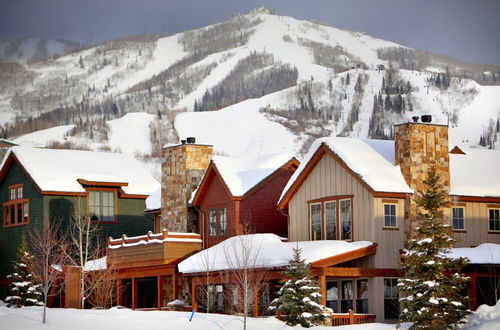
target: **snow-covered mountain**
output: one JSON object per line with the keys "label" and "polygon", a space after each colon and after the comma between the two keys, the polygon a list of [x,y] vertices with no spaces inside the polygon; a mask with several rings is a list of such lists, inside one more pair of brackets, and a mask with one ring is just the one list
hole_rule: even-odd
{"label": "snow-covered mountain", "polygon": [[148,35],[113,41],[43,62],[0,65],[0,122],[7,123],[0,134],[9,137],[56,125],[76,125],[65,133],[65,140],[82,141],[95,148],[110,145],[109,150],[118,148],[109,133],[110,121],[129,112],[143,112],[156,115],[151,121],[137,120],[134,125],[149,125],[151,145],[144,149],[154,150],[164,142],[177,142],[178,137],[197,136],[198,142],[214,144],[215,150],[225,154],[259,154],[278,151],[303,152],[314,138],[327,135],[386,138],[391,136],[391,125],[421,114],[432,114],[435,122],[450,123],[452,144],[500,146],[497,140],[500,127],[500,67],[466,63],[455,59],[416,50],[356,32],[343,30],[317,23],[271,14],[263,8],[213,25],[166,37]]}
{"label": "snow-covered mountain", "polygon": [[78,43],[65,40],[57,40],[42,38],[14,37],[12,38],[0,38],[0,62],[14,62],[37,61],[49,59],[52,57],[66,54],[83,47]]}

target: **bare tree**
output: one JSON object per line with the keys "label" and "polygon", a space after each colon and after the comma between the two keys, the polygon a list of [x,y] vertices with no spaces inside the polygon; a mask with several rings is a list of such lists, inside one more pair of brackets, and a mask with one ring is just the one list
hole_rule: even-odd
{"label": "bare tree", "polygon": [[105,308],[110,308],[115,303],[117,298],[120,293],[118,290],[118,280],[117,271],[113,264],[107,264],[107,258],[103,257],[92,262],[87,263],[87,269],[84,269],[85,273],[85,286],[90,293],[87,295],[86,302],[87,302],[94,307]]}
{"label": "bare tree", "polygon": [[230,245],[226,246],[224,253],[226,261],[229,267],[227,275],[233,284],[233,289],[237,293],[232,295],[238,300],[238,305],[241,309],[243,313],[243,329],[246,330],[247,326],[247,318],[255,296],[267,277],[267,271],[263,264],[261,251],[262,241],[259,241],[259,235],[246,234],[235,237]]}
{"label": "bare tree", "polygon": [[[34,262],[30,267],[34,276],[38,279],[41,284],[44,302],[42,318],[42,323],[46,323],[46,308],[49,295],[53,292],[56,294],[60,291],[54,287],[58,281],[62,279],[63,275],[61,267],[66,261],[66,246],[60,236],[60,222],[52,221],[47,224],[41,229],[35,225],[27,234],[31,242],[32,251],[34,256]],[[57,290],[51,291],[53,289]]]}
{"label": "bare tree", "polygon": [[199,275],[202,281],[205,281],[205,285],[199,286],[199,300],[205,302],[206,313],[210,313],[211,310],[215,303],[215,299],[212,299],[212,295],[214,294],[214,285],[211,284],[211,277],[214,267],[215,261],[215,257],[210,252],[208,248],[199,252],[201,265],[203,270]]}

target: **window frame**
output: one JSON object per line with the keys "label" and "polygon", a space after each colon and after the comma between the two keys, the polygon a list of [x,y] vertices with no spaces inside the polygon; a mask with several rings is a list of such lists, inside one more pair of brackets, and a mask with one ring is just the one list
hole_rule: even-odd
{"label": "window frame", "polygon": [[[213,207],[208,208],[206,213],[207,219],[207,236],[211,238],[220,237],[224,237],[228,235],[228,226],[227,207],[223,206]],[[211,221],[211,214],[215,214],[214,222]],[[212,228],[211,225],[213,222],[214,226]],[[213,228],[213,231],[210,229]],[[224,221],[220,220],[224,219]],[[221,216],[224,215],[224,217]]]}
{"label": "window frame", "polygon": [[101,201],[100,202],[100,212],[101,212],[100,216],[102,216],[103,207],[102,202],[102,192],[113,193],[114,197],[113,199],[114,215],[112,221],[102,220],[98,217],[97,220],[93,219],[92,222],[100,224],[118,224],[118,193],[117,189],[109,188],[95,187],[91,187],[93,188],[87,187],[87,213],[92,219],[91,208],[91,193],[95,193],[97,192],[101,193],[100,196]]}
{"label": "window frame", "polygon": [[[466,231],[465,222],[465,207],[463,206],[452,206],[452,221],[451,226],[452,224],[452,230],[455,232],[464,232]],[[455,214],[454,210],[456,209],[461,209],[462,215],[461,219],[462,221],[462,228],[456,228],[455,225]],[[460,218],[456,218],[459,220],[460,220]]]}
{"label": "window frame", "polygon": [[[400,292],[397,288],[398,280],[398,278],[394,278],[388,277],[390,278],[383,278],[383,289],[384,311],[384,319],[387,320],[393,320],[398,319],[401,312],[401,305],[399,300],[401,296]],[[398,316],[396,317],[387,317],[390,311],[386,311],[386,301],[390,301],[397,302],[398,310]],[[386,297],[386,281],[390,281],[391,283],[390,290],[391,288],[391,295],[390,297]],[[393,291],[395,290],[397,294],[397,298],[393,296]],[[393,285],[391,284],[396,283]]]}
{"label": "window frame", "polygon": [[[384,214],[384,221],[383,228],[393,229],[397,229],[398,227],[397,215],[398,203],[383,202]],[[387,214],[386,210],[386,206],[393,207],[394,207],[394,214]],[[394,220],[394,225],[388,224],[387,221],[387,217],[392,218],[393,216]]]}
{"label": "window frame", "polygon": [[9,185],[7,189],[8,193],[8,200],[3,203],[3,227],[11,227],[29,224],[30,220],[30,205],[29,207],[30,199],[24,197],[24,183],[18,183],[20,184]]}
{"label": "window frame", "polygon": [[[334,196],[312,200],[308,201],[308,214],[309,236],[310,240],[326,240],[328,235],[327,231],[326,216],[326,204],[334,202],[335,208],[335,236],[334,240],[353,241],[354,233],[353,199],[353,195],[342,195],[338,196]],[[347,239],[342,239],[344,231],[341,215],[341,203],[344,201],[349,201],[350,209],[349,217],[350,229],[350,237]],[[313,205],[320,205],[321,233],[321,237],[318,239],[313,239],[312,214],[312,209]]]}
{"label": "window frame", "polygon": [[[491,233],[500,233],[500,208],[488,207],[488,232]],[[492,229],[491,226],[492,222],[498,224],[495,226],[494,224],[494,227],[496,227],[499,229]],[[493,214],[497,213],[497,217],[491,217],[492,212],[493,210]]]}

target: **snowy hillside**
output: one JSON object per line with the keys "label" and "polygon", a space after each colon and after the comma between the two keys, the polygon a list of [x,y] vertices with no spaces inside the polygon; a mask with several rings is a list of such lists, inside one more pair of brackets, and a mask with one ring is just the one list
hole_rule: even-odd
{"label": "snowy hillside", "polygon": [[0,62],[20,62],[51,59],[51,57],[59,55],[64,55],[81,47],[81,45],[77,43],[63,40],[56,40],[35,38],[15,37],[16,38],[0,39]]}
{"label": "snowy hillside", "polygon": [[[194,136],[202,143],[214,144],[216,151],[232,155],[278,152],[304,152],[314,138],[331,135],[382,138],[391,138],[391,125],[421,114],[432,114],[437,123],[450,123],[452,142],[499,148],[500,86],[499,68],[467,63],[443,56],[419,51],[357,32],[343,30],[321,24],[271,14],[264,8],[213,25],[170,36],[146,35],[113,41],[43,62],[0,65],[0,124],[0,136],[12,139],[46,127],[76,125],[67,131],[62,128],[55,129],[58,140],[64,139],[98,148],[145,154],[158,152],[158,147],[168,142],[178,142],[179,137]],[[118,135],[113,121],[131,112],[149,113],[157,117],[153,124],[145,117],[138,119],[124,118],[118,125],[127,125],[124,136]],[[130,139],[130,133],[137,129],[139,136]],[[150,135],[155,143],[144,142]]]}

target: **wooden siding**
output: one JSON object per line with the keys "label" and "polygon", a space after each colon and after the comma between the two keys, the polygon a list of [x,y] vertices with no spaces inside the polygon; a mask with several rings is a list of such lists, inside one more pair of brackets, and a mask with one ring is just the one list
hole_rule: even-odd
{"label": "wooden siding", "polygon": [[[2,210],[0,213],[1,220],[0,233],[0,279],[5,279],[7,274],[12,271],[12,263],[15,259],[21,242],[22,233],[30,228],[35,227],[43,228],[44,223],[43,214],[43,198],[32,183],[26,176],[21,167],[14,163],[5,177],[0,187]],[[24,183],[23,196],[29,199],[29,224],[8,227],[4,227],[3,203],[7,201],[9,197],[8,190],[8,186],[19,183]]]}
{"label": "wooden siding", "polygon": [[287,237],[287,217],[277,209],[277,202],[286,184],[295,170],[279,169],[277,173],[258,189],[254,192],[244,197],[240,204],[240,217],[245,218],[247,215],[251,221],[252,227],[255,233],[273,233],[282,237]]}
{"label": "wooden siding", "polygon": [[[203,239],[205,249],[216,244],[229,237],[236,235],[238,229],[239,221],[237,217],[235,204],[239,202],[233,200],[232,197],[228,193],[223,183],[217,175],[215,175],[215,171],[212,171],[210,177],[208,177],[204,183],[205,187],[203,195],[198,199],[199,203],[199,208],[203,215],[198,214],[200,220]],[[223,236],[208,236],[208,211],[211,209],[219,209],[221,208],[226,208],[227,234]]]}
{"label": "wooden siding", "polygon": [[454,237],[459,240],[455,245],[455,247],[467,247],[476,246],[482,243],[493,243],[500,244],[500,232],[491,233],[489,230],[489,213],[488,209],[492,208],[496,208],[500,209],[500,203],[489,203],[468,202],[455,205],[452,202],[452,207],[455,206],[464,208],[464,222],[465,232],[453,232]]}

